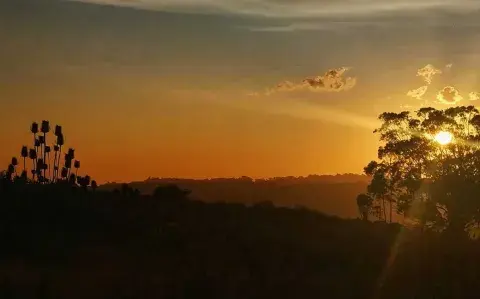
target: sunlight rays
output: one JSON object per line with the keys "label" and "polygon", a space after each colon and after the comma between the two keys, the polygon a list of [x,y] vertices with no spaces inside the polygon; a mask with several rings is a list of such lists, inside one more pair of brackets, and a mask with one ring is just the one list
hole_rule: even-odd
{"label": "sunlight rays", "polygon": [[364,116],[348,111],[340,109],[303,101],[301,98],[275,100],[269,99],[262,99],[262,101],[248,99],[239,101],[224,101],[217,98],[211,98],[209,99],[217,104],[228,106],[237,109],[242,109],[260,112],[273,115],[280,115],[292,117],[298,119],[323,121],[340,125],[345,126],[361,128],[372,130],[376,128],[379,124],[378,120],[370,117]]}
{"label": "sunlight rays", "polygon": [[438,142],[441,145],[446,145],[452,142],[453,140],[453,135],[449,132],[444,131],[440,131],[434,136],[434,140]]}

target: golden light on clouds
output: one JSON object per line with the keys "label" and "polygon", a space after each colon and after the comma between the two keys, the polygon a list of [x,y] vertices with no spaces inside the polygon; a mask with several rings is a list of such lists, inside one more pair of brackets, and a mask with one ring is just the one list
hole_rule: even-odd
{"label": "golden light on clouds", "polygon": [[444,104],[448,105],[452,105],[456,104],[462,100],[463,100],[463,98],[459,93],[459,92],[455,87],[451,86],[446,86],[441,90],[437,93],[437,97],[438,102]]}
{"label": "golden light on clouds", "polygon": [[411,90],[407,92],[407,96],[420,100],[422,100],[423,95],[424,96],[428,89],[428,86],[426,85],[419,88]]}
{"label": "golden light on clouds", "polygon": [[[280,92],[306,91],[315,92],[337,92],[349,90],[356,86],[357,81],[355,77],[344,77],[344,74],[351,68],[345,67],[342,67],[328,70],[324,75],[304,78],[301,82],[285,81],[278,84],[275,87],[267,89],[264,94],[268,96]],[[261,94],[257,92],[249,94],[257,96]]]}
{"label": "golden light on clouds", "polygon": [[[425,67],[418,69],[417,74],[417,76],[422,77],[422,78],[427,84],[431,84],[432,82],[433,77],[438,74],[442,74],[442,72],[441,70],[436,68],[432,65],[431,64],[427,64]],[[450,65],[449,65],[450,67],[452,66]]]}
{"label": "golden light on clouds", "polygon": [[[423,100],[424,95],[425,95],[428,90],[429,85],[431,84],[434,76],[442,74],[443,72],[439,69],[430,64],[427,64],[427,65],[417,70],[417,77],[421,77],[422,79],[426,84],[426,85],[420,87],[415,89],[413,89],[407,92],[407,96],[420,100]],[[446,64],[446,69],[450,69],[452,66],[452,64],[448,64],[447,66]]]}
{"label": "golden light on clouds", "polygon": [[[406,94],[407,96],[415,99],[424,101],[423,106],[428,105],[436,104],[449,105],[455,105],[463,100],[476,101],[480,99],[480,93],[475,91],[468,94],[468,96],[462,96],[457,88],[451,85],[448,85],[439,90],[435,91],[437,93],[430,94],[429,93],[427,97],[427,92],[430,88],[434,76],[443,74],[443,71],[437,68],[430,64],[427,65],[417,70],[417,76],[422,78],[426,85],[420,87],[415,89],[409,90]],[[451,69],[453,65],[452,63],[445,65],[445,70],[447,71]],[[432,98],[435,101],[431,101]]]}
{"label": "golden light on clouds", "polygon": [[469,95],[469,100],[472,101],[476,101],[480,99],[480,92],[470,92]]}

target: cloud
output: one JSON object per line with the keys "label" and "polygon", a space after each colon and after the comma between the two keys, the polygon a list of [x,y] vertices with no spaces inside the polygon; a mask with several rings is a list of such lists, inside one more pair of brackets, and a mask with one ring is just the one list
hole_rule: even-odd
{"label": "cloud", "polygon": [[331,24],[325,23],[292,23],[287,25],[271,26],[239,26],[238,28],[246,29],[253,32],[285,32],[306,31],[313,31],[313,30],[317,31],[332,30],[336,29]]}
{"label": "cloud", "polygon": [[353,28],[365,27],[374,26],[384,26],[388,25],[384,22],[376,21],[363,21],[358,20],[354,21],[322,20],[321,21],[309,22],[295,22],[277,25],[251,26],[238,26],[238,28],[245,29],[254,32],[285,32],[308,31],[338,31],[347,30]]}
{"label": "cloud", "polygon": [[442,89],[442,90],[438,92],[437,97],[438,102],[444,104],[449,105],[453,105],[463,100],[463,98],[459,93],[459,92],[455,87],[451,86],[447,86]]}
{"label": "cloud", "polygon": [[418,99],[418,100],[422,100],[423,95],[424,96],[428,89],[428,86],[426,85],[419,88],[411,90],[407,92],[407,96]]}
{"label": "cloud", "polygon": [[[417,77],[421,77],[423,80],[427,85],[422,86],[416,89],[411,90],[407,92],[407,96],[420,100],[422,100],[424,96],[428,89],[428,87],[432,82],[433,77],[436,75],[442,74],[441,70],[436,68],[432,65],[431,64],[427,64],[427,65],[417,70]],[[448,64],[444,68],[449,69],[451,68],[453,64]]]}
{"label": "cloud", "polygon": [[469,95],[469,100],[472,101],[476,101],[480,99],[480,92],[470,92]]}
{"label": "cloud", "polygon": [[366,0],[362,1],[342,0],[299,0],[295,1],[289,0],[69,0],[74,1],[123,6],[127,6],[144,9],[177,12],[220,14],[230,14],[286,18],[304,18],[338,16],[355,15],[369,15],[378,13],[395,12],[412,12],[438,9],[455,11],[470,12],[474,9],[480,7],[479,1],[463,0],[398,0],[394,1],[380,0]]}
{"label": "cloud", "polygon": [[337,92],[349,90],[356,85],[356,78],[352,77],[344,77],[345,72],[350,69],[345,67],[341,67],[327,71],[323,76],[308,77],[299,82],[285,81],[272,88],[267,89],[265,93],[266,95],[270,95],[279,92],[305,91],[318,92]]}
{"label": "cloud", "polygon": [[432,65],[431,64],[427,64],[425,67],[418,69],[417,74],[417,76],[422,77],[425,82],[429,85],[432,83],[432,79],[435,75],[440,74],[442,74],[442,71],[436,68]]}

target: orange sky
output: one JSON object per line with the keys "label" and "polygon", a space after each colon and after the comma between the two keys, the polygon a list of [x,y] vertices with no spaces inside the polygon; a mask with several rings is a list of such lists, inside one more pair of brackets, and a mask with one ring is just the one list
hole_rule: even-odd
{"label": "orange sky", "polygon": [[[100,182],[139,180],[149,177],[205,177],[242,176],[261,177],[351,172],[360,173],[364,165],[375,158],[378,141],[372,131],[376,124],[376,116],[383,111],[399,111],[403,105],[419,107],[420,101],[406,96],[407,91],[427,84],[415,75],[418,68],[430,63],[443,70],[443,74],[435,77],[429,88],[432,92],[452,83],[466,99],[469,92],[478,90],[477,70],[480,65],[474,20],[476,15],[434,15],[435,23],[411,14],[343,16],[342,20],[349,19],[348,27],[322,15],[308,20],[264,18],[243,16],[201,15],[107,7],[90,4],[40,0],[20,0],[15,3],[0,3],[0,40],[4,41],[0,51],[0,159],[6,167],[12,155],[18,156],[21,146],[30,142],[29,126],[31,122],[46,119],[63,126],[67,145],[75,148],[83,169]],[[343,76],[356,78],[355,86],[340,91],[312,90],[302,87],[293,91],[264,92],[287,80],[299,85],[307,77],[324,75],[327,70],[345,66],[352,67]],[[444,68],[449,63],[454,63],[452,68]]]}

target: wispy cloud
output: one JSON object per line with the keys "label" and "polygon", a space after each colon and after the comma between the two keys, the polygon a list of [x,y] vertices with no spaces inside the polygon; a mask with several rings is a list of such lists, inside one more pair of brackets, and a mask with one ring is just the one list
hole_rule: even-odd
{"label": "wispy cloud", "polygon": [[[317,92],[337,92],[349,90],[356,85],[356,78],[352,77],[344,77],[345,72],[346,72],[350,69],[346,67],[342,67],[340,68],[328,70],[323,76],[308,77],[299,82],[285,81],[272,88],[268,88],[264,93],[265,95],[269,95],[280,92],[306,91]],[[260,93],[253,93],[249,95],[260,95]]]}
{"label": "wispy cloud", "polygon": [[303,22],[294,22],[286,24],[280,25],[253,26],[238,26],[238,28],[245,29],[254,32],[285,32],[308,31],[332,31],[347,30],[353,28],[372,26],[377,26],[382,24],[380,22],[358,21],[335,21],[329,20],[327,21]]}
{"label": "wispy cloud", "polygon": [[428,90],[428,86],[426,85],[419,88],[411,90],[407,92],[407,96],[420,100],[422,100],[423,97],[427,91]]}
{"label": "wispy cloud", "polygon": [[225,13],[256,16],[298,18],[309,18],[322,16],[343,15],[365,15],[386,12],[413,11],[419,11],[439,8],[443,9],[471,11],[471,9],[480,7],[479,1],[463,0],[398,0],[394,1],[388,0],[367,0],[363,1],[343,0],[338,0],[334,1],[328,0],[299,0],[295,1],[285,0],[70,0],[73,1],[80,1],[94,3],[134,7],[138,8],[167,11],[207,13]]}
{"label": "wispy cloud", "polygon": [[248,30],[254,32],[286,32],[305,31],[330,30],[335,29],[327,24],[319,23],[292,23],[287,25],[267,26],[239,26],[239,28]]}

